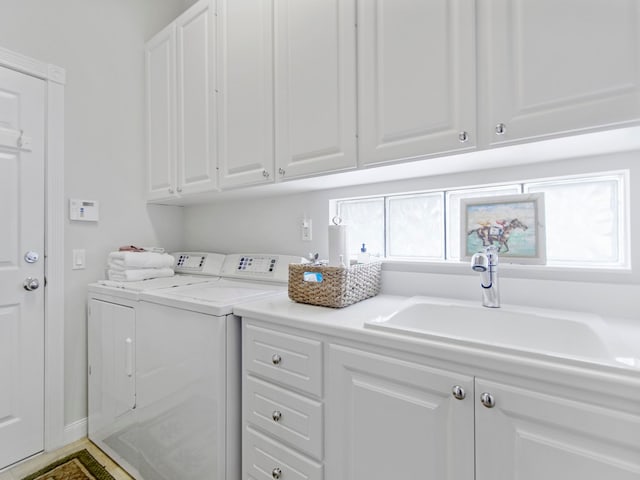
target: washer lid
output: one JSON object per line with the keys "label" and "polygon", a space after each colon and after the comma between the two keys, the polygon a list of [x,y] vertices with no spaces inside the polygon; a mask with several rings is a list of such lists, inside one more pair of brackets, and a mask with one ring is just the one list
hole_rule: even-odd
{"label": "washer lid", "polygon": [[215,282],[178,287],[174,289],[151,292],[140,295],[142,300],[188,310],[192,310],[215,315],[226,315],[232,313],[234,305],[272,295],[283,294],[287,292],[287,287],[282,285],[240,281],[236,280],[221,279]]}
{"label": "washer lid", "polygon": [[149,291],[168,288],[183,286],[208,282],[215,280],[219,280],[219,277],[191,276],[192,275],[176,275],[169,277],[164,277],[132,282],[126,282],[110,280],[100,280],[96,283],[103,286],[138,292]]}

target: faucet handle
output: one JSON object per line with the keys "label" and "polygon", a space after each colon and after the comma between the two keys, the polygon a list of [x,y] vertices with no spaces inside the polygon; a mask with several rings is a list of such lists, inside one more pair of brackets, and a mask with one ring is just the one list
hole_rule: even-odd
{"label": "faucet handle", "polygon": [[499,247],[498,247],[494,245],[490,245],[486,247],[485,246],[485,251],[488,261],[490,265],[494,266],[498,264],[499,254]]}

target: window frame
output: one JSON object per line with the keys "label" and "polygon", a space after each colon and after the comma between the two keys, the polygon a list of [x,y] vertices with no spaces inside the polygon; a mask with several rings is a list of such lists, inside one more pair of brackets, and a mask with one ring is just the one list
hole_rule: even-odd
{"label": "window frame", "polygon": [[533,186],[558,183],[577,183],[591,179],[613,180],[617,182],[618,237],[617,241],[620,260],[616,263],[594,264],[581,264],[576,261],[549,261],[544,265],[501,264],[501,270],[519,277],[538,278],[576,279],[576,275],[586,274],[590,277],[598,274],[603,281],[614,283],[629,283],[627,276],[632,274],[631,263],[631,238],[630,171],[626,169],[616,170],[537,178],[522,180],[439,189],[432,189],[332,199],[330,201],[330,217],[338,215],[341,202],[371,199],[384,199],[384,251],[388,255],[388,206],[390,198],[417,195],[441,194],[443,199],[443,219],[442,232],[444,236],[444,257],[440,259],[433,257],[402,257],[384,256],[383,260],[389,269],[394,270],[409,268],[410,271],[428,271],[432,273],[457,273],[467,269],[466,262],[455,257],[457,252],[452,248],[450,236],[451,227],[460,221],[451,222],[449,198],[456,193],[477,190],[507,189],[519,187],[520,193],[525,193]]}

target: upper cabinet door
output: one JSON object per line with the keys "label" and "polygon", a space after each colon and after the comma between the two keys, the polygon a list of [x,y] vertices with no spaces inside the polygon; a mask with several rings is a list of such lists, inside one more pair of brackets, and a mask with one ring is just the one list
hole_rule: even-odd
{"label": "upper cabinet door", "polygon": [[479,60],[481,79],[479,100],[481,133],[484,144],[496,144],[563,134],[587,129],[608,127],[639,119],[640,112],[640,1],[631,0],[479,0]]}
{"label": "upper cabinet door", "polygon": [[357,165],[356,144],[356,67],[355,0],[276,0],[275,5],[275,47],[276,162],[278,169],[278,178],[287,178],[352,168]]}
{"label": "upper cabinet door", "polygon": [[215,143],[215,117],[214,62],[215,58],[214,47],[214,15],[209,1],[205,0],[197,3],[176,20],[177,42],[177,137],[178,193],[186,194],[214,190],[217,183],[217,165]]}
{"label": "upper cabinet door", "polygon": [[176,29],[175,24],[171,24],[151,39],[145,48],[146,90],[146,114],[147,136],[146,141],[147,177],[146,193],[149,200],[168,198],[176,195],[176,146],[175,137],[176,125],[175,121],[176,105],[175,82]]}
{"label": "upper cabinet door", "polygon": [[475,44],[475,0],[358,0],[358,78],[359,148],[360,164],[365,165],[471,148],[476,145]]}
{"label": "upper cabinet door", "polygon": [[273,72],[273,0],[219,0],[218,5],[218,91],[218,150],[220,187],[225,188],[274,181]]}

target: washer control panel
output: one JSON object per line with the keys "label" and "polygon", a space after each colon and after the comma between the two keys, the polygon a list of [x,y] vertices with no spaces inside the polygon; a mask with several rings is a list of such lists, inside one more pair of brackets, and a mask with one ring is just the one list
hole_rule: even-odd
{"label": "washer control panel", "polygon": [[262,273],[266,274],[274,271],[278,261],[278,257],[274,256],[242,256],[239,261],[236,270],[257,273]]}
{"label": "washer control panel", "polygon": [[222,254],[207,252],[176,252],[172,254],[176,261],[174,269],[176,273],[189,274],[219,276],[226,256]]}
{"label": "washer control panel", "polygon": [[243,278],[249,280],[266,281],[282,283],[287,283],[288,279],[288,267],[289,263],[300,263],[305,261],[300,257],[285,255],[263,254],[228,254],[223,265],[221,276],[233,278]]}

